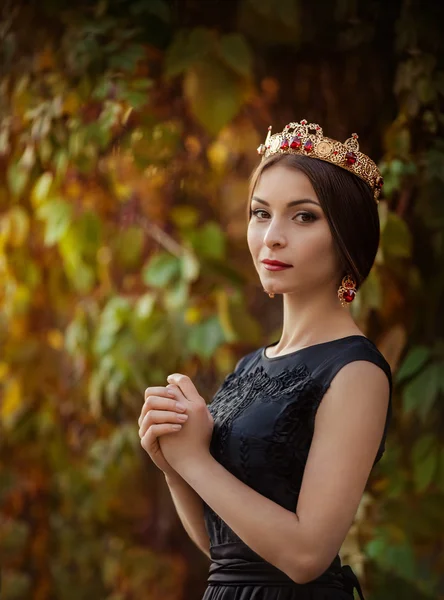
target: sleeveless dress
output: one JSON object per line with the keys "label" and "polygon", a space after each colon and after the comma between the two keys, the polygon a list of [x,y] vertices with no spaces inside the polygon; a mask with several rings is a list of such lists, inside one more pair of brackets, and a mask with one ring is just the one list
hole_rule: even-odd
{"label": "sleeveless dress", "polygon": [[[392,414],[392,377],[389,365],[374,343],[363,335],[352,335],[309,346],[281,356],[266,357],[266,347],[259,348],[240,359],[232,373],[228,374],[208,406],[215,422],[210,447],[211,455],[234,475],[254,490],[289,510],[295,511],[314,430],[314,421],[317,409],[334,376],[347,363],[358,360],[370,361],[382,368],[389,379],[390,397],[383,435],[373,466],[381,459],[385,449],[385,441]],[[205,526],[210,539],[211,563],[205,592],[202,600],[351,600],[355,587],[361,599],[364,599],[358,579],[349,565],[342,565],[339,553],[325,572],[316,579],[304,584],[297,584],[282,571],[266,561],[245,544],[229,526],[204,502]]]}

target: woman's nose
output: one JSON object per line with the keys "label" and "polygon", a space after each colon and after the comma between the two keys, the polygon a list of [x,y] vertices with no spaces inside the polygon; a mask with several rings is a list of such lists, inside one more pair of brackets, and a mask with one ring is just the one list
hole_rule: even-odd
{"label": "woman's nose", "polygon": [[272,247],[278,245],[280,246],[285,245],[285,239],[283,234],[281,230],[277,227],[271,224],[266,231],[264,238],[264,244],[268,246],[268,247]]}

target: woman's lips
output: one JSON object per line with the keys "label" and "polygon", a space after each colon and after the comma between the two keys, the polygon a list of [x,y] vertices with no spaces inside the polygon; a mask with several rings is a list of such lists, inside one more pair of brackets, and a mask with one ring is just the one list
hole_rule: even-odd
{"label": "woman's lips", "polygon": [[264,267],[268,270],[275,271],[279,271],[287,269],[293,267],[289,266],[273,265],[274,264],[263,263]]}

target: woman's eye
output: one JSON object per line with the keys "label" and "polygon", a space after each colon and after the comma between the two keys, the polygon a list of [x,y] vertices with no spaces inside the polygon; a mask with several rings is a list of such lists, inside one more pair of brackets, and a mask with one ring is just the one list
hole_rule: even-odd
{"label": "woman's eye", "polygon": [[258,213],[263,213],[268,214],[262,209],[255,209],[257,210],[252,210],[251,213],[252,214],[256,216],[258,216]]}
{"label": "woman's eye", "polygon": [[[309,212],[300,212],[293,218],[295,219],[298,217],[303,217],[300,222],[308,222],[316,220],[316,219],[315,215]],[[265,210],[261,209],[251,210],[251,214],[254,215],[259,218],[263,218],[265,217],[261,217],[259,213],[264,213],[265,215],[269,215],[268,214]]]}
{"label": "woman's eye", "polygon": [[313,213],[305,212],[299,212],[297,216],[308,217],[301,220],[304,222],[308,222],[316,219],[315,215],[311,214]]}

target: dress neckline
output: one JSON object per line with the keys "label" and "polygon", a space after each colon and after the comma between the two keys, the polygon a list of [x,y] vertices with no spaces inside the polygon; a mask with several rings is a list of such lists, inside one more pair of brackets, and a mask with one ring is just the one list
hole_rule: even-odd
{"label": "dress neckline", "polygon": [[279,340],[268,346],[262,347],[261,356],[265,361],[269,362],[292,356],[302,351],[321,346],[323,346],[344,340],[354,338],[363,338],[370,341],[366,336],[358,334],[354,334],[347,336],[343,337],[318,343],[303,347],[292,352],[277,356],[272,357],[268,357],[265,351],[269,348],[276,345]]}

